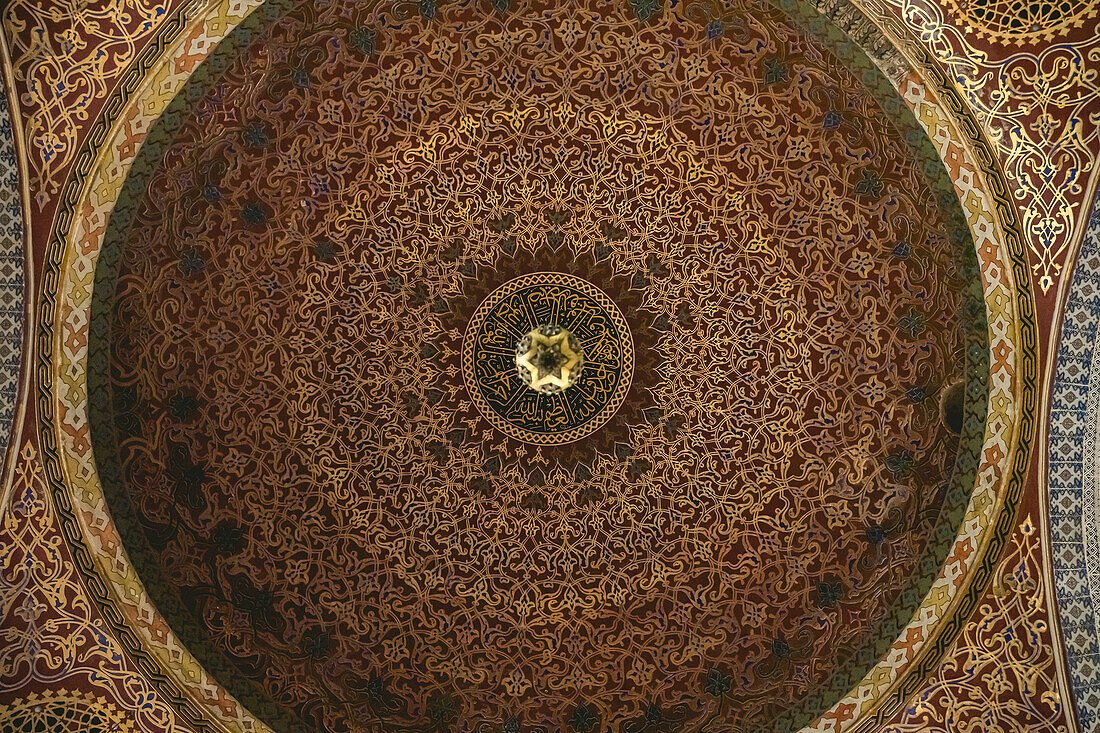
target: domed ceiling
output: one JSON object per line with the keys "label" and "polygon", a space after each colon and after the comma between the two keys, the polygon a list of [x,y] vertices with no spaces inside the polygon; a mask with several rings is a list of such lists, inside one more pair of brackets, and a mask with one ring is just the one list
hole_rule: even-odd
{"label": "domed ceiling", "polygon": [[172,629],[221,684],[275,730],[684,731],[789,729],[811,722],[862,678],[912,618],[960,526],[984,433],[988,342],[975,250],[944,168],[902,101],[863,55],[830,41],[808,11],[743,1],[726,8],[587,0],[518,6],[424,1],[393,5],[267,4],[223,42],[150,132],[113,214],[96,271],[88,375],[95,457],[112,513],[143,583]]}

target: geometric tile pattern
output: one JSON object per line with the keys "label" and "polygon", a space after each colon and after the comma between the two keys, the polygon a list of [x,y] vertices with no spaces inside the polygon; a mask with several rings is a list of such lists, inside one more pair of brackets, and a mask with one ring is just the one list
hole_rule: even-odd
{"label": "geometric tile pattern", "polygon": [[89,692],[49,689],[40,694],[34,693],[0,708],[0,733],[11,731],[22,733],[54,733],[58,731],[117,731],[121,733],[134,733],[134,725],[110,702]]}
{"label": "geometric tile pattern", "polygon": [[1100,501],[1097,496],[1097,434],[1100,427],[1100,349],[1095,347],[1100,323],[1100,210],[1094,205],[1068,292],[1054,379],[1048,444],[1049,498],[1053,560],[1061,621],[1080,726],[1083,731],[1100,731],[1100,536]]}
{"label": "geometric tile pattern", "polygon": [[24,250],[23,243],[24,231],[20,180],[10,113],[5,93],[0,88],[0,449],[6,449],[16,400],[17,384],[20,368],[23,325]]}

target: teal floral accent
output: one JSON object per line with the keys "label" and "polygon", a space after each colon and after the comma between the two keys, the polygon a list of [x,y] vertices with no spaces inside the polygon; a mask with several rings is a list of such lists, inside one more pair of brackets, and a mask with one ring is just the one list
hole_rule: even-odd
{"label": "teal floral accent", "polygon": [[243,207],[241,213],[241,218],[247,225],[254,226],[264,224],[267,220],[267,215],[262,205],[258,202],[250,202]]}
{"label": "teal floral accent", "polygon": [[889,455],[885,460],[885,464],[888,471],[897,479],[905,478],[913,474],[915,466],[915,462],[911,453],[905,450]]}
{"label": "teal floral accent", "polygon": [[350,47],[362,55],[369,56],[373,55],[375,51],[376,33],[374,29],[366,27],[359,27],[352,30],[348,36],[348,43]]}
{"label": "teal floral accent", "polygon": [[659,13],[661,9],[660,0],[630,0],[636,16],[639,21],[644,22],[648,21]]}
{"label": "teal floral accent", "polygon": [[586,705],[582,704],[576,708],[573,715],[569,721],[570,728],[578,733],[591,733],[597,725],[598,719],[593,711]]}
{"label": "teal floral accent", "polygon": [[897,325],[900,331],[904,332],[911,338],[915,338],[924,331],[926,325],[924,316],[914,308],[911,307],[898,321]]}
{"label": "teal floral accent", "polygon": [[187,392],[182,392],[173,396],[168,403],[169,410],[176,419],[185,422],[190,420],[198,411],[199,404],[195,396]]}
{"label": "teal floral accent", "polygon": [[729,676],[716,669],[708,671],[705,688],[705,692],[710,695],[716,697],[721,697],[730,691],[733,682]]}
{"label": "teal floral accent", "polygon": [[788,64],[781,59],[771,59],[766,61],[764,70],[763,79],[764,84],[768,86],[788,81],[790,75]]}
{"label": "teal floral accent", "polygon": [[191,277],[204,269],[205,265],[205,261],[199,253],[192,249],[188,249],[181,253],[179,267],[183,274],[187,277]]}
{"label": "teal floral accent", "polygon": [[825,608],[835,607],[839,602],[842,595],[842,589],[840,584],[835,582],[822,582],[817,585],[818,606]]}
{"label": "teal floral accent", "polygon": [[303,66],[299,65],[292,68],[290,76],[293,84],[300,89],[308,88],[310,84],[310,79],[307,69]]}
{"label": "teal floral accent", "polygon": [[254,119],[247,124],[243,131],[242,136],[245,146],[251,148],[262,148],[267,146],[269,142],[269,134],[266,126],[262,120]]}
{"label": "teal floral accent", "polygon": [[867,197],[876,198],[881,195],[884,185],[881,177],[871,171],[863,171],[855,189],[856,194]]}

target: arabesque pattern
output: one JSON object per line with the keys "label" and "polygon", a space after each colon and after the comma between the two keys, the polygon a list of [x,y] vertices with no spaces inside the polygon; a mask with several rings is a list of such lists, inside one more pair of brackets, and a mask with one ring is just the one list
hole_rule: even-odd
{"label": "arabesque pattern", "polygon": [[190,729],[176,717],[170,705],[154,691],[148,679],[123,653],[83,588],[50,504],[38,451],[29,441],[18,453],[11,503],[0,515],[0,545],[5,549],[0,561],[0,731],[13,733],[104,730],[149,733],[168,730],[187,733]]}
{"label": "arabesque pattern", "polygon": [[[577,3],[560,13],[525,4],[504,16],[472,6],[442,6],[431,19],[403,6],[366,13],[295,11],[280,20],[206,88],[184,94],[194,110],[169,114],[116,209],[103,253],[93,322],[111,319],[111,341],[91,344],[92,402],[92,420],[111,506],[145,582],[190,648],[256,711],[270,705],[292,720],[349,731],[367,714],[394,726],[454,723],[593,728],[699,727],[711,717],[742,725],[804,720],[854,684],[905,624],[939,566],[971,487],[984,414],[985,322],[972,243],[942,169],[898,99],[883,104],[843,65],[775,10],[732,9],[717,26],[669,11],[640,25],[638,9]],[[620,306],[637,341],[638,369],[621,412],[582,446],[534,448],[502,437],[469,403],[460,368],[461,335],[477,305],[499,284],[532,268],[584,275]],[[941,423],[940,394],[970,377],[962,441]]]}

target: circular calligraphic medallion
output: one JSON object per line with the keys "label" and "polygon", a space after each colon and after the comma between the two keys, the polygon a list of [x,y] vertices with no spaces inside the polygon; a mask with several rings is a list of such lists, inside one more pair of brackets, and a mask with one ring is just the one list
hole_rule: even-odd
{"label": "circular calligraphic medallion", "polygon": [[[493,426],[516,439],[540,445],[557,445],[577,441],[596,431],[617,412],[628,392],[634,368],[633,340],[622,313],[608,296],[586,280],[563,273],[539,272],[513,279],[493,291],[475,311],[464,336],[462,369],[467,389],[479,410]],[[517,346],[526,346],[521,355]],[[575,369],[582,362],[583,370]]]}

